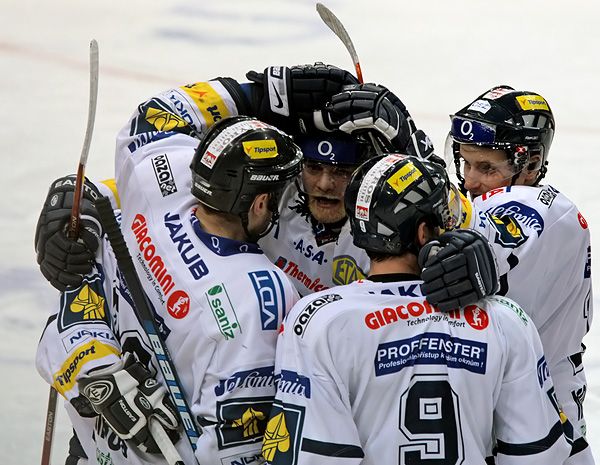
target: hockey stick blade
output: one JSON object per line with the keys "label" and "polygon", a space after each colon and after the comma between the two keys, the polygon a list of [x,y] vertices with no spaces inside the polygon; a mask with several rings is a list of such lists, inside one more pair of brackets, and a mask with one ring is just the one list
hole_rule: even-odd
{"label": "hockey stick blade", "polygon": [[350,55],[356,70],[357,78],[361,84],[364,82],[357,52],[349,35],[342,23],[331,10],[321,3],[316,3],[316,9],[323,22],[328,26],[341,41],[343,43]]}
{"label": "hockey stick blade", "polygon": [[114,215],[110,199],[106,197],[100,197],[95,203],[102,226],[107,235],[117,261],[118,266],[123,276],[132,298],[137,316],[150,340],[151,346],[168,388],[171,399],[176,407],[187,438],[193,450],[196,451],[196,444],[201,433],[195,425],[189,406],[182,393],[180,380],[167,348],[159,333],[151,306],[140,282],[133,261],[126,244],[123,235]]}

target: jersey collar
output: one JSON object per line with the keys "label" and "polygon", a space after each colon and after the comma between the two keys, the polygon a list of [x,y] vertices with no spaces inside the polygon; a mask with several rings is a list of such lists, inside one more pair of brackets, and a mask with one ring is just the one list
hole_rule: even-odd
{"label": "jersey collar", "polygon": [[210,234],[203,230],[197,217],[192,212],[190,219],[194,232],[207,248],[219,256],[229,256],[242,253],[263,254],[262,249],[255,243],[240,241]]}
{"label": "jersey collar", "polygon": [[374,282],[379,282],[386,283],[390,282],[409,281],[414,281],[421,280],[421,277],[415,274],[409,273],[391,273],[387,274],[382,274],[372,275],[365,279]]}

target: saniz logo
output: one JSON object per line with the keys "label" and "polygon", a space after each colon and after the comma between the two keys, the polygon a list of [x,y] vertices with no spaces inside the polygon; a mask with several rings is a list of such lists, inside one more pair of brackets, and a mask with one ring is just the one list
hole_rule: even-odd
{"label": "saniz logo", "polygon": [[279,277],[276,273],[263,270],[248,273],[253,286],[259,304],[262,330],[277,330],[279,321],[279,308],[284,308],[285,299],[283,285]]}
{"label": "saniz logo", "polygon": [[178,191],[174,179],[167,155],[163,154],[155,157],[152,160],[154,170],[157,181],[163,197],[170,195]]}

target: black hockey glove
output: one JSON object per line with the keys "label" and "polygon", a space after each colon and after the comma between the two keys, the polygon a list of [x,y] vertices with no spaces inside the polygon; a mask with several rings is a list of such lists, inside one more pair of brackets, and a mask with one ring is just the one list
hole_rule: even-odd
{"label": "black hockey glove", "polygon": [[327,105],[319,112],[315,113],[315,123],[318,129],[325,130],[333,130],[338,129],[348,133],[356,131],[369,130],[382,135],[387,148],[404,152],[411,141],[410,136],[417,130],[404,104],[391,92],[385,87],[370,83],[355,85],[332,97]]}
{"label": "black hockey glove", "polygon": [[419,264],[422,268],[421,277],[424,281],[422,289],[428,301],[443,311],[453,310],[466,305],[473,304],[485,296],[492,295],[499,290],[498,271],[495,257],[489,244],[483,235],[470,229],[459,229],[444,233],[438,238],[426,244],[419,253]]}
{"label": "black hockey glove", "polygon": [[313,117],[313,112],[321,108],[330,100],[332,96],[342,91],[345,85],[358,84],[357,79],[349,72],[331,65],[318,62],[312,65],[297,65],[290,68],[282,66],[274,66],[266,68],[263,73],[249,71],[246,75],[247,79],[254,83],[253,88],[252,106],[256,116],[286,132],[293,134],[303,133],[314,128]]}
{"label": "black hockey glove", "polygon": [[179,438],[178,429],[179,425],[177,411],[167,393],[166,388],[157,382],[140,362],[135,362],[132,354],[126,354],[124,359],[115,364],[95,370],[78,378],[78,386],[81,394],[87,398],[95,411],[103,417],[120,438],[130,441],[142,451],[150,453],[161,453],[149,430],[148,423],[151,417],[159,421],[165,428],[174,444]]}
{"label": "black hockey glove", "polygon": [[66,235],[66,226],[70,218],[75,184],[75,175],[58,178],[51,185],[38,220],[35,235],[35,248],[37,255],[37,262],[44,277],[59,291],[63,291],[69,286],[78,286],[81,282],[84,275],[92,270],[92,260],[98,247],[101,234],[101,229],[94,203],[100,194],[96,187],[86,179],[81,204],[81,217],[79,239],[76,241],[68,239]]}

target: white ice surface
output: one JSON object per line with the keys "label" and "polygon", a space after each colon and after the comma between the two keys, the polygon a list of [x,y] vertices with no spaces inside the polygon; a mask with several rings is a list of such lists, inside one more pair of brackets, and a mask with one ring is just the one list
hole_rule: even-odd
{"label": "white ice surface", "polygon": [[[148,2],[139,0],[71,1],[2,0],[0,15],[0,107],[3,115],[0,127],[0,327],[0,463],[10,465],[39,463],[48,387],[36,373],[33,363],[37,340],[57,296],[37,271],[33,249],[34,224],[50,180],[76,170],[86,125],[88,90],[88,43],[94,37],[100,44],[100,85],[98,111],[87,173],[96,179],[111,177],[115,134],[141,100],[164,88],[219,76],[230,76],[243,80],[246,71],[274,64],[291,65],[319,60],[351,68],[345,49],[321,22],[311,0],[245,0]],[[599,172],[600,107],[597,94],[600,81],[600,3],[589,0],[478,0],[373,0],[366,2],[336,0],[325,2],[342,19],[356,45],[366,80],[384,83],[403,99],[417,121],[430,135],[441,152],[448,127],[448,116],[490,86],[502,83],[538,91],[550,101],[558,124],[551,155],[549,181],[575,200],[594,232],[593,245],[600,243]],[[589,387],[585,406],[590,442],[597,453],[600,446],[600,326],[595,324],[585,341],[589,348],[585,358]],[[53,463],[63,464],[69,427],[64,412],[60,408]],[[593,274],[598,309],[598,253]]]}

